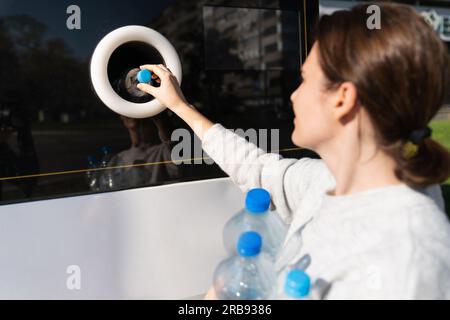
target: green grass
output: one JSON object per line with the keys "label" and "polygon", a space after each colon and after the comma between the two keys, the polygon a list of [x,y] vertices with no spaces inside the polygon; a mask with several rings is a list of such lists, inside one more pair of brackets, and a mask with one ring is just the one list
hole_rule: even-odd
{"label": "green grass", "polygon": [[445,146],[449,149],[450,149],[450,120],[438,120],[431,122],[431,127],[433,130],[433,138],[444,145]]}
{"label": "green grass", "polygon": [[[437,120],[430,123],[433,130],[433,138],[445,146],[450,150],[450,120]],[[446,207],[446,211],[450,218],[450,178],[442,185],[442,189]]]}

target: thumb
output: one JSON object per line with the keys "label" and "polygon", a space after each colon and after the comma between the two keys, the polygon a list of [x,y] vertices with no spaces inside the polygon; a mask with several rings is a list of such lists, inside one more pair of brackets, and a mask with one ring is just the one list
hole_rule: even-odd
{"label": "thumb", "polygon": [[155,93],[156,87],[151,86],[151,85],[143,83],[141,83],[137,85],[137,87],[138,89],[152,95],[156,94]]}

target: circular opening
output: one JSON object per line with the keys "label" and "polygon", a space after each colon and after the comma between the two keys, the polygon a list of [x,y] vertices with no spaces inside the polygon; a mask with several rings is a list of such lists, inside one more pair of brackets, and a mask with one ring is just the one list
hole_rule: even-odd
{"label": "circular opening", "polygon": [[146,64],[164,64],[163,58],[155,48],[147,43],[134,41],[125,43],[120,46],[112,53],[108,63],[108,78],[111,85],[114,90],[119,96],[128,101],[136,103],[146,103],[154,99],[151,95],[141,93],[140,91],[130,90],[129,80],[130,82],[130,73],[141,65]]}

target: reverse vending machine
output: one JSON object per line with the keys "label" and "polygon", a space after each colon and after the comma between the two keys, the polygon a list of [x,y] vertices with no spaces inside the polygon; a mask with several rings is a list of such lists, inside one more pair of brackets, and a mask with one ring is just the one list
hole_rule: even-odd
{"label": "reverse vending machine", "polygon": [[12,1],[0,0],[0,299],[177,299],[201,297],[211,284],[214,269],[225,254],[221,234],[224,223],[244,205],[244,195],[202,151],[200,142],[182,121],[152,97],[135,90],[136,68],[143,64],[165,64],[177,78],[187,99],[205,115],[231,129],[254,130],[274,138],[259,145],[287,157],[315,156],[310,151],[295,148],[290,140],[293,113],[288,98],[299,83],[299,70],[312,44],[312,27],[319,14],[319,3],[315,1],[154,0],[98,1]]}

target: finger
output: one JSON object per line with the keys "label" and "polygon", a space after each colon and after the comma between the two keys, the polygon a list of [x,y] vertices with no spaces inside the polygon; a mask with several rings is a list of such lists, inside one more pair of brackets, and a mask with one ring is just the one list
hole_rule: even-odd
{"label": "finger", "polygon": [[156,88],[148,84],[142,83],[141,83],[137,85],[137,87],[138,89],[151,95],[154,95],[155,93]]}
{"label": "finger", "polygon": [[157,65],[162,69],[166,71],[170,71],[169,70],[165,65],[161,64]]}
{"label": "finger", "polygon": [[169,74],[173,75],[173,73],[167,66],[163,65],[159,65],[162,69],[166,70]]}
{"label": "finger", "polygon": [[154,65],[148,64],[150,65],[146,65],[140,66],[140,69],[146,69],[153,72],[160,78],[161,78],[169,73],[167,72],[169,71],[165,70],[158,65]]}

